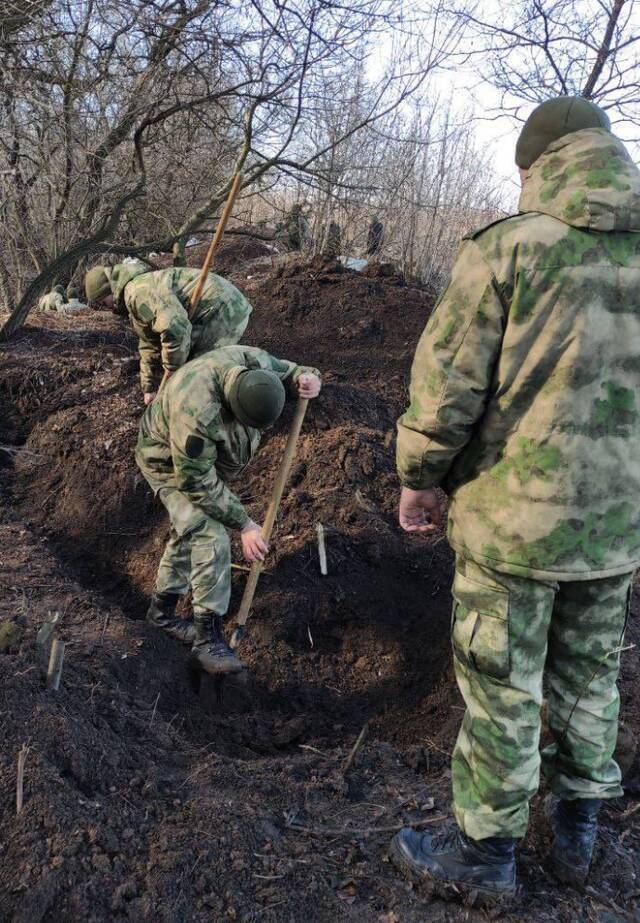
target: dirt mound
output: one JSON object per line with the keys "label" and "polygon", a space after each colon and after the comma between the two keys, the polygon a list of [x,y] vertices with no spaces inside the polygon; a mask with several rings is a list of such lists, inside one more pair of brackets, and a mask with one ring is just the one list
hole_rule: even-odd
{"label": "dirt mound", "polygon": [[[267,257],[274,257],[278,251],[274,246],[249,234],[226,235],[216,252],[212,266],[212,271],[225,276],[235,272],[242,271],[247,264],[254,260]],[[202,268],[211,242],[211,238],[207,238],[195,244],[186,247],[185,254],[186,266],[194,268]],[[167,268],[173,265],[171,253],[155,254],[151,259],[152,264],[157,268]]]}
{"label": "dirt mound", "polygon": [[[395,524],[394,422],[403,405],[410,358],[433,301],[431,294],[384,275],[368,278],[322,260],[234,277],[255,306],[247,339],[273,353],[320,366],[327,381],[320,401],[312,402],[242,655],[250,666],[249,682],[207,686],[198,698],[188,684],[184,651],[140,622],[167,532],[166,518],[134,466],[132,454],[141,407],[134,339],[122,319],[88,312],[73,319],[35,317],[13,342],[1,347],[0,432],[5,490],[0,489],[0,615],[13,623],[17,638],[1,659],[4,746],[0,751],[0,918],[19,920],[209,920],[399,923],[470,919],[464,909],[422,905],[383,860],[390,829],[404,822],[425,822],[448,811],[448,757],[462,713],[451,678],[448,632],[452,559],[444,540],[408,539]],[[611,810],[595,877],[600,896],[587,901],[632,901],[635,856],[626,849],[631,821],[615,808]],[[577,919],[586,899],[563,895],[560,913],[538,866],[546,835],[537,826],[523,853],[527,910],[514,910],[514,922]],[[255,519],[262,518],[290,421],[290,407],[237,488]],[[43,621],[57,611],[68,653],[60,693],[46,692],[35,636]],[[624,656],[623,701],[632,744],[638,723],[633,693],[639,658],[633,651]],[[16,753],[28,743],[25,808],[18,818],[13,811]],[[347,778],[339,769],[365,721],[370,734]],[[329,575],[319,574],[315,532],[319,520],[327,531]],[[247,574],[235,570],[233,612]]]}
{"label": "dirt mound", "polygon": [[[395,321],[400,301],[418,328],[430,307],[425,293],[372,282],[331,263],[285,266],[274,279],[267,277],[250,294],[255,310],[248,339],[278,354],[287,355],[320,366],[328,381],[321,400],[310,405],[290,490],[282,505],[271,564],[256,605],[246,655],[254,665],[255,676],[272,689],[287,681],[281,693],[294,714],[299,705],[343,720],[348,712],[350,727],[385,709],[390,685],[397,684],[396,704],[423,696],[425,674],[430,688],[437,682],[447,645],[449,555],[442,543],[428,557],[443,574],[431,604],[436,611],[428,627],[424,619],[424,545],[403,538],[395,524],[396,487],[392,445],[395,420],[404,398],[401,372],[407,365],[406,334],[398,334]],[[15,461],[14,493],[26,517],[47,527],[64,554],[74,558],[78,578],[91,588],[98,582],[134,616],[142,616],[167,530],[165,515],[136,469],[131,453],[141,409],[135,358],[114,354],[106,345],[98,357],[86,331],[77,327],[73,336],[65,330],[64,347],[55,351],[55,365],[76,370],[57,381],[53,369],[43,381],[52,394]],[[248,477],[237,488],[255,519],[262,519],[291,418],[290,406],[254,461]],[[318,573],[315,524],[321,519],[327,531],[330,576],[323,578]],[[308,299],[303,309],[295,308],[295,330],[280,321],[298,302],[301,285]],[[353,699],[346,709],[338,696],[317,688],[319,677]],[[56,339],[55,329],[38,330],[41,351]],[[375,308],[379,319],[375,328],[356,322]],[[28,404],[28,388],[24,398],[14,395],[13,405],[24,413]],[[344,312],[335,311],[335,299],[347,301],[350,289],[352,302]],[[234,579],[236,595],[241,592],[245,575],[239,570]],[[113,317],[111,329],[127,335],[123,322]],[[376,359],[383,339],[386,368]],[[422,639],[429,656],[415,656]],[[389,365],[395,361],[398,370],[389,378]],[[347,346],[335,348],[344,332]]]}

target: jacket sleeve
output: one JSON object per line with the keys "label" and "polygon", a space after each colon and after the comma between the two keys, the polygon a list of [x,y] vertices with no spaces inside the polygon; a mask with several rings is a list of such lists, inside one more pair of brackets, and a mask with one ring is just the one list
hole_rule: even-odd
{"label": "jacket sleeve", "polygon": [[162,365],[165,371],[174,372],[188,360],[191,344],[191,336],[192,326],[185,309],[177,297],[172,292],[165,292],[154,297],[151,307],[155,314],[152,326],[153,331],[160,336]]}
{"label": "jacket sleeve", "polygon": [[192,326],[184,307],[169,285],[163,280],[153,279],[154,273],[149,273],[128,284],[125,295],[128,309],[140,340],[141,361],[144,361],[143,349],[151,355],[152,350],[158,358],[153,361],[153,375],[157,377],[157,363],[166,371],[174,372],[187,361],[190,352]]}
{"label": "jacket sleeve", "polygon": [[500,297],[498,283],[474,240],[464,241],[454,266],[450,282],[433,312],[418,344],[411,372],[410,405],[398,422],[397,468],[401,484],[414,489],[425,489],[439,485],[446,476],[455,459],[471,437],[474,426],[483,413],[504,331],[506,307]]}
{"label": "jacket sleeve", "polygon": [[215,465],[217,454],[215,437],[217,430],[216,422],[218,413],[211,424],[206,426],[196,419],[183,415],[171,425],[171,452],[177,488],[185,494],[192,503],[203,510],[206,514],[230,529],[241,529],[250,520],[240,500],[226,485],[217,473]]}
{"label": "jacket sleeve", "polygon": [[157,344],[146,336],[144,330],[138,330],[138,348],[140,359],[140,381],[143,392],[154,392],[158,389],[162,376],[162,365],[160,351]]}

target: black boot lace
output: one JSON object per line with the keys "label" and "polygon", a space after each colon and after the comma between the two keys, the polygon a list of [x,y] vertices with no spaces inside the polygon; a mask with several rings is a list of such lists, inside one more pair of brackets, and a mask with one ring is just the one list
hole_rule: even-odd
{"label": "black boot lace", "polygon": [[430,836],[431,846],[434,851],[443,852],[454,852],[458,850],[460,846],[460,834],[458,830],[454,829],[446,829]]}

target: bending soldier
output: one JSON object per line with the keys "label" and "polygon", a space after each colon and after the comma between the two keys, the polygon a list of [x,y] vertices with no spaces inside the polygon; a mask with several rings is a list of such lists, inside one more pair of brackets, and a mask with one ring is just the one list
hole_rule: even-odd
{"label": "bending soldier", "polygon": [[[241,668],[241,663],[223,641],[222,622],[230,601],[230,545],[227,529],[240,530],[244,555],[249,562],[263,559],[268,550],[259,526],[251,520],[239,499],[225,482],[245,469],[259,446],[262,431],[277,421],[287,396],[317,397],[321,386],[319,372],[272,356],[253,347],[231,346],[217,349],[193,361],[173,375],[157,400],[148,407],[141,421],[136,456],[140,470],[169,513],[172,533],[161,561],[147,620],[172,636],[192,646],[192,661],[207,673],[234,672]],[[186,622],[175,615],[177,601],[191,589],[194,618]]]}
{"label": "bending soldier", "polygon": [[63,285],[57,284],[51,291],[43,296],[38,303],[38,309],[43,312],[59,311],[64,306],[65,300],[65,291]]}
{"label": "bending soldier", "polygon": [[419,341],[412,372],[410,406],[399,422],[397,465],[401,481],[400,523],[408,531],[430,531],[444,516],[436,486],[450,494],[449,539],[456,552],[452,638],[456,676],[467,708],[452,760],[454,810],[459,829],[453,837],[404,830],[393,840],[392,857],[407,875],[427,880],[437,892],[477,892],[489,901],[514,892],[515,884],[514,844],[527,830],[529,801],[539,784],[540,711],[545,670],[548,681],[548,721],[553,740],[541,757],[558,803],[553,812],[554,843],[549,866],[560,880],[580,886],[589,871],[601,801],[621,796],[621,773],[614,759],[619,701],[616,685],[633,569],[640,565],[640,367],[636,350],[640,339],[640,174],[622,143],[611,133],[607,113],[583,98],[561,97],[539,105],[525,124],[515,152],[523,183],[518,213],[469,236],[460,250],[449,284]]}
{"label": "bending soldier", "polygon": [[112,308],[116,313],[129,316],[139,340],[140,376],[145,404],[149,404],[155,396],[164,372],[172,374],[188,360],[218,347],[237,343],[245,331],[252,308],[249,302],[233,284],[213,273],[208,273],[198,307],[190,321],[187,311],[200,271],[196,269],[178,268],[153,271],[139,260],[128,260],[114,267],[96,266],[86,274],[85,287],[90,302]]}

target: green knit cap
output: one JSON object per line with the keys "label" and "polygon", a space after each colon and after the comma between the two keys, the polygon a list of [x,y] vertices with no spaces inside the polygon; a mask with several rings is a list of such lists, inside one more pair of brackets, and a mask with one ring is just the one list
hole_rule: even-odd
{"label": "green knit cap", "polygon": [[585,129],[596,128],[610,129],[610,121],[605,111],[594,103],[582,97],[572,96],[563,96],[545,101],[530,114],[520,134],[516,147],[515,161],[518,167],[528,170],[551,143],[568,134]]}
{"label": "green knit cap", "polygon": [[275,373],[265,370],[245,370],[238,375],[229,390],[228,397],[229,403],[236,418],[245,425],[260,429],[266,428],[274,423],[281,414],[285,401],[285,391],[281,381]]}
{"label": "green knit cap", "polygon": [[111,272],[110,268],[105,266],[96,266],[89,270],[85,276],[85,289],[88,300],[92,303],[100,303],[102,299],[111,294],[110,276]]}

